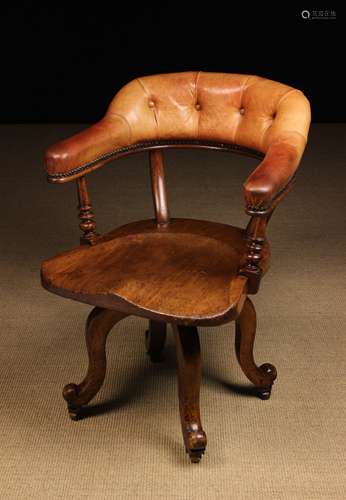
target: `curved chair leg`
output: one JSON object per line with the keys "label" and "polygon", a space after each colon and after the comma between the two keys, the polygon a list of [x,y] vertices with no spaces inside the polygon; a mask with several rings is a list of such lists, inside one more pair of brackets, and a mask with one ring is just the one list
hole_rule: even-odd
{"label": "curved chair leg", "polygon": [[108,334],[114,325],[128,315],[112,310],[95,307],[89,314],[86,324],[86,341],[89,360],[89,364],[87,373],[83,381],[78,385],[72,383],[65,386],[63,390],[63,396],[68,404],[69,415],[72,420],[76,420],[80,419],[82,406],[87,404],[97,393],[103,384],[106,372],[106,356],[105,347]]}
{"label": "curved chair leg", "polygon": [[149,329],[145,333],[146,349],[149,356],[152,362],[159,362],[163,360],[162,351],[163,351],[166,339],[166,323],[158,321],[149,320]]}
{"label": "curved chair leg", "polygon": [[173,325],[175,336],[177,359],[178,383],[179,403],[182,431],[186,450],[189,455],[192,462],[197,463],[199,462],[206,447],[207,439],[201,423],[199,404],[199,397],[201,378],[202,373],[201,364],[200,346],[197,328],[178,325]]}
{"label": "curved chair leg", "polygon": [[235,343],[237,358],[240,365],[244,373],[247,377],[258,389],[258,396],[262,399],[269,399],[271,394],[272,385],[277,376],[276,368],[267,362],[259,367],[255,364],[253,354],[253,349],[256,331],[256,313],[253,304],[248,297],[245,302],[242,310],[236,322],[236,332]]}

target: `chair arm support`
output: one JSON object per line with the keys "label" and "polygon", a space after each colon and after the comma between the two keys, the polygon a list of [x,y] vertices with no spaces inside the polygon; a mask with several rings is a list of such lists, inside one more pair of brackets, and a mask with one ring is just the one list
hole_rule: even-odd
{"label": "chair arm support", "polygon": [[[45,158],[45,166],[48,176],[49,182],[63,182],[75,179],[76,176],[71,175],[76,170],[88,163],[94,163],[96,168],[112,159],[105,159],[101,158],[111,151],[129,142],[129,129],[128,125],[121,116],[114,115],[106,116],[97,123],[82,131],[68,138],[53,145],[46,151]],[[93,168],[88,169],[88,171],[92,170]]]}
{"label": "chair arm support", "polygon": [[245,200],[247,213],[251,215],[255,214],[262,215],[268,214],[281,199],[286,190],[290,185],[297,168],[304,149],[305,144],[298,147],[293,143],[286,141],[276,141],[269,146],[265,157],[256,169],[252,172],[243,185],[243,189]]}

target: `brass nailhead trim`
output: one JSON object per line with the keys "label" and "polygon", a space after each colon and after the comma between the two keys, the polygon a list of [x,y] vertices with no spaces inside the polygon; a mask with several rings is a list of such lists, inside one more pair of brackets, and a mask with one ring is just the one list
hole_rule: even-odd
{"label": "brass nailhead trim", "polygon": [[133,152],[152,147],[182,145],[199,145],[209,147],[213,147],[232,152],[237,152],[250,155],[258,159],[264,159],[264,154],[258,151],[240,146],[236,144],[221,143],[217,143],[210,141],[186,140],[168,140],[166,141],[149,141],[119,148],[96,158],[92,161],[70,170],[67,172],[48,173],[48,179],[56,179],[69,177],[82,172],[86,170],[99,162],[114,158],[133,151]]}

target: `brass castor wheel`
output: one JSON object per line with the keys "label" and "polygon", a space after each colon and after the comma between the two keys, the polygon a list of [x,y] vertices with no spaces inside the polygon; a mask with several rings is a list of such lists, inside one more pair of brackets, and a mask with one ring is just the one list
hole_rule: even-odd
{"label": "brass castor wheel", "polygon": [[267,400],[270,398],[271,394],[272,386],[267,386],[269,387],[265,387],[259,388],[257,389],[257,393],[258,397],[262,400]]}
{"label": "brass castor wheel", "polygon": [[83,417],[83,415],[82,408],[72,408],[68,407],[68,412],[70,419],[74,421],[78,421],[82,419]]}
{"label": "brass castor wheel", "polygon": [[266,378],[270,377],[271,383],[263,386],[262,387],[258,387],[257,392],[258,397],[263,400],[267,400],[270,398],[273,384],[274,381],[277,377],[277,373],[276,368],[272,365],[268,363],[265,363],[259,367],[259,369],[266,377]]}
{"label": "brass castor wheel", "polygon": [[65,386],[63,390],[63,397],[67,403],[69,416],[73,421],[77,421],[82,419],[83,417],[82,411],[82,407],[74,404],[73,401],[75,401],[79,394],[79,389],[76,384],[70,383]]}
{"label": "brass castor wheel", "polygon": [[205,432],[201,429],[195,431],[189,432],[184,436],[185,440],[185,449],[189,456],[192,463],[199,463],[205,451],[207,442],[207,438]]}
{"label": "brass castor wheel", "polygon": [[205,451],[205,448],[202,449],[190,450],[186,448],[186,452],[187,454],[188,452],[191,463],[199,463]]}

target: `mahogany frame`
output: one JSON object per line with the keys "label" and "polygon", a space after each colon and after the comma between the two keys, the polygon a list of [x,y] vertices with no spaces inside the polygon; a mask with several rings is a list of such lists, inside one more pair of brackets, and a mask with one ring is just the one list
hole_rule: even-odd
{"label": "mahogany frame", "polygon": [[[115,159],[141,152],[149,152],[150,160],[152,194],[157,224],[166,225],[170,222],[163,163],[163,151],[170,148],[188,148],[230,152],[262,160],[265,154],[234,144],[217,143],[208,141],[186,140],[170,140],[168,141],[149,141],[117,149],[67,172],[48,174],[49,183],[63,183],[76,180],[79,204],[80,227],[83,233],[80,239],[81,244],[95,245],[100,237],[96,232],[96,224],[91,202],[88,194],[85,175]],[[244,233],[247,241],[245,264],[238,270],[238,275],[247,278],[246,293],[236,319],[236,339],[235,344],[238,361],[244,373],[256,387],[258,396],[262,399],[269,399],[276,375],[276,368],[267,362],[259,367],[254,363],[253,348],[256,330],[256,314],[253,304],[247,295],[257,293],[263,273],[261,266],[262,251],[266,238],[266,227],[273,212],[279,202],[291,189],[294,178],[264,207],[246,206],[246,212],[251,218]],[[199,394],[201,378],[201,364],[200,349],[197,328],[173,322],[176,343],[180,415],[185,446],[192,462],[199,462],[205,450],[207,439],[201,423],[199,404]],[[106,367],[105,343],[108,334],[113,325],[134,311],[114,311],[97,307],[90,314],[87,322],[86,337],[89,359],[89,368],[85,379],[79,384],[69,384],[64,388],[63,395],[68,404],[69,415],[75,421],[81,417],[83,408],[95,395],[101,387],[105,375]],[[166,323],[149,318],[149,328],[146,332],[146,347],[151,360],[156,362],[161,360],[166,337]]]}
{"label": "mahogany frame", "polygon": [[[166,189],[162,150],[177,148],[186,148],[209,150],[233,153],[261,160],[265,157],[264,153],[235,144],[196,140],[158,140],[156,141],[148,141],[116,149],[67,172],[48,174],[47,179],[50,183],[63,183],[76,180],[78,189],[80,227],[84,234],[80,237],[81,244],[95,244],[99,236],[96,232],[96,224],[92,206],[87,189],[85,175],[114,160],[137,153],[149,152],[150,156],[153,201],[158,224],[164,224],[169,222],[169,213]],[[246,229],[248,250],[246,265],[240,269],[239,274],[246,276],[248,280],[248,292],[252,294],[257,293],[263,272],[260,265],[262,248],[266,237],[266,227],[276,206],[291,189],[295,180],[294,175],[286,185],[271,201],[267,206],[257,207],[248,205],[244,208],[251,219]]]}

